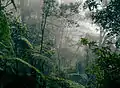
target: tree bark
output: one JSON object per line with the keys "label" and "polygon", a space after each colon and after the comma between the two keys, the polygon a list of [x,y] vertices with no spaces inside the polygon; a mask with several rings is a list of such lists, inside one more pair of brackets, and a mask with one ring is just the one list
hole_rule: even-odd
{"label": "tree bark", "polygon": [[43,12],[42,19],[41,28],[42,32],[41,45],[40,54],[42,54],[43,46],[44,37],[44,33],[46,25],[47,18],[49,13],[50,5],[51,4],[49,4],[46,12]]}

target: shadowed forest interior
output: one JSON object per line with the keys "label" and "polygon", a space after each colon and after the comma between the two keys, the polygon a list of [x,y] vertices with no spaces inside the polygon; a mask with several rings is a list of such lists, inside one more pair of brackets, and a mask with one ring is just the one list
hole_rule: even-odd
{"label": "shadowed forest interior", "polygon": [[0,0],[0,88],[120,88],[120,26],[120,0]]}

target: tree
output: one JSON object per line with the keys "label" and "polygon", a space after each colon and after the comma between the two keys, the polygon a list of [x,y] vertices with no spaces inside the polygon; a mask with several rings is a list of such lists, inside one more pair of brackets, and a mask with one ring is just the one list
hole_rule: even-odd
{"label": "tree", "polygon": [[83,7],[85,9],[88,7],[90,11],[94,10],[98,8],[98,5],[101,5],[95,1],[97,0],[86,0]]}
{"label": "tree", "polygon": [[[111,42],[112,39],[113,40],[115,38],[118,38],[119,41],[120,32],[119,29],[120,24],[119,23],[119,14],[118,14],[120,11],[120,5],[119,7],[120,1],[118,0],[113,0],[115,1],[111,1],[106,7],[101,10],[99,10],[92,14],[94,15],[92,16],[94,23],[95,23],[102,28],[103,31],[105,31],[105,34],[102,35],[106,35],[104,43],[106,45],[101,45],[100,47],[97,43],[91,48],[97,57],[95,58],[95,62],[93,62],[93,64],[89,67],[92,69],[89,69],[88,73],[94,74],[96,77],[96,81],[94,85],[96,85],[95,88],[113,88],[113,87],[115,88],[120,87],[120,74],[119,69],[120,71],[120,65],[119,67],[120,61],[119,57],[120,53],[119,52],[115,52],[114,50],[109,47],[109,46],[111,43],[116,44],[115,47],[118,48],[119,44],[116,39],[116,43]],[[106,40],[107,38],[110,42],[109,43],[106,43],[105,42],[107,42]],[[91,88],[90,85],[88,88],[90,87]],[[117,45],[118,43],[118,47]]]}
{"label": "tree", "polygon": [[[49,57],[51,57],[51,54],[55,52],[51,52],[47,50],[50,50],[52,45],[50,41],[45,42],[43,52],[41,56],[40,52],[35,52],[37,51],[35,47],[34,49],[32,45],[29,41],[28,42],[26,29],[24,25],[24,22],[18,21],[19,17],[17,20],[11,13],[7,12],[5,8],[2,8],[4,7],[3,3],[2,4],[0,3],[1,6],[3,6],[1,9],[0,7],[0,87],[3,88],[13,87],[14,88],[18,87],[19,88],[23,87],[26,88],[48,88],[46,87],[58,88],[62,87],[67,88],[84,88],[84,86],[78,84],[71,81],[60,78],[55,77],[55,76],[53,77],[48,73],[51,72],[51,69],[48,69],[53,67],[52,62]],[[29,74],[28,69],[32,69],[35,73],[35,78],[30,72]],[[45,23],[42,28],[45,29],[44,26],[47,23]],[[34,60],[30,62],[29,60]],[[43,34],[42,38],[44,36]],[[46,51],[48,51],[47,54]],[[38,86],[35,85],[37,84]],[[18,85],[15,85],[16,84]],[[54,84],[56,85],[53,85]]]}

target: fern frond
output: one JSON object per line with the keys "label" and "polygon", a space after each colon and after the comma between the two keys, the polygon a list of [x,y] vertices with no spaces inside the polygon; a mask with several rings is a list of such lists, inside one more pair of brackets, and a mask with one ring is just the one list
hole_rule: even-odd
{"label": "fern frond", "polygon": [[27,62],[19,58],[13,58],[8,60],[13,60],[18,61],[23,64],[29,67],[30,68],[32,68],[34,70],[39,74],[40,74],[40,75],[44,80],[44,77],[42,73],[39,71],[41,70],[39,70]]}

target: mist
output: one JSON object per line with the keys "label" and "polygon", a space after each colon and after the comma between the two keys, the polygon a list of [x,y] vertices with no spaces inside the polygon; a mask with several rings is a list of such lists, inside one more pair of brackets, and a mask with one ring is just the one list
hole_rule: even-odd
{"label": "mist", "polygon": [[[76,9],[78,9],[78,13],[76,13],[72,15],[66,17],[62,17],[58,18],[54,16],[49,16],[46,21],[46,25],[47,25],[45,29],[45,34],[48,34],[44,36],[44,38],[48,38],[48,40],[51,36],[54,40],[54,47],[53,47],[57,52],[56,56],[58,54],[64,58],[64,59],[61,60],[59,64],[60,64],[62,69],[70,68],[68,67],[70,66],[75,67],[77,62],[79,61],[83,61],[83,64],[86,59],[86,47],[82,46],[79,44],[78,44],[81,38],[85,37],[93,41],[99,41],[100,37],[99,32],[100,34],[99,30],[95,30],[100,28],[99,27],[92,23],[92,21],[90,17],[91,12],[87,9],[85,10],[83,9],[83,5],[85,1],[84,0],[80,1],[68,0],[62,0],[58,1],[57,1],[60,6],[61,2],[59,1],[62,1],[63,4],[76,3],[74,2],[80,3],[80,6]],[[40,32],[39,30],[41,23],[39,23],[42,19],[42,15],[43,1],[41,0],[27,0],[24,2],[24,6],[22,3],[23,7],[22,5],[22,10],[18,10],[18,17],[20,13],[23,18],[20,19],[26,24],[29,25],[36,25],[36,29],[34,30],[28,30],[33,33],[34,33],[36,39],[30,40],[31,43],[34,44],[38,42],[40,42]],[[32,39],[31,34],[29,34],[28,39]],[[70,21],[74,21],[76,23],[71,23],[67,22],[70,20]],[[67,14],[70,14],[69,10],[68,9]],[[69,66],[65,66],[67,65],[65,63],[69,64]],[[62,52],[65,51],[65,53]],[[21,3],[23,2],[19,2]]]}
{"label": "mist", "polygon": [[120,86],[120,70],[120,52],[120,33],[119,29],[120,24],[119,19],[120,15],[117,13],[120,13],[119,8],[120,1],[118,0],[57,0],[0,0],[0,81],[0,88],[10,88],[8,87],[15,88],[119,88],[115,86]]}

